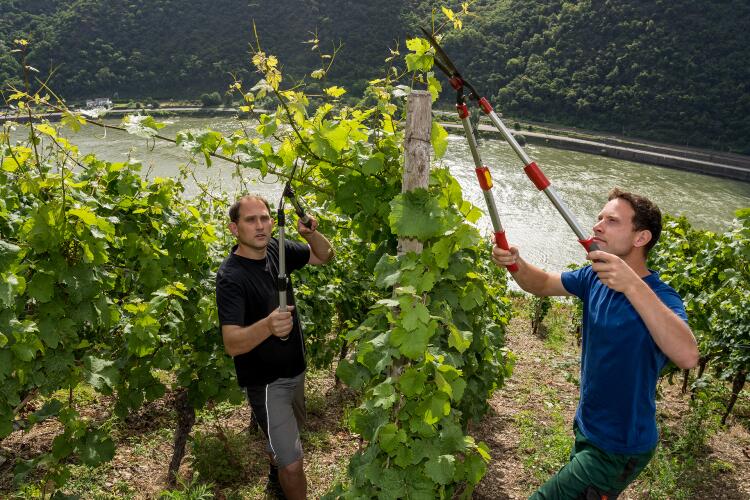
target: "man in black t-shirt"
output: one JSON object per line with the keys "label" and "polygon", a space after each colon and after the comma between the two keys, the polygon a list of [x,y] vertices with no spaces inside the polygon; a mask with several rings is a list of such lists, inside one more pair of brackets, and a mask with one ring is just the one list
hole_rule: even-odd
{"label": "man in black t-shirt", "polygon": [[[294,300],[291,282],[287,283],[287,312],[280,312],[277,279],[279,272],[279,241],[271,236],[274,223],[268,202],[259,196],[245,196],[236,201],[229,210],[229,229],[238,241],[219,268],[216,281],[216,296],[223,340],[227,354],[233,356],[239,384],[246,392],[253,411],[268,441],[268,450],[272,463],[269,477],[272,481],[276,472],[285,496],[289,499],[306,498],[306,488],[299,428],[304,420],[304,388],[305,354],[304,341],[299,320],[294,312]],[[298,231],[308,244],[285,241],[286,276],[307,264],[318,265],[325,264],[333,258],[334,252],[328,240],[317,231],[318,222],[312,218],[311,229],[298,222]]]}

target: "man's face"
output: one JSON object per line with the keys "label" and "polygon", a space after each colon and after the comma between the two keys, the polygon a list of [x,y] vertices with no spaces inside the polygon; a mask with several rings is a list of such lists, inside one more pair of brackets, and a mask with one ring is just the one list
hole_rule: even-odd
{"label": "man's face", "polygon": [[246,199],[241,202],[238,221],[229,223],[230,232],[237,238],[239,245],[247,248],[252,251],[264,252],[267,245],[271,237],[274,222],[270,215],[266,206],[261,200],[253,199]]}
{"label": "man's face", "polygon": [[634,210],[628,201],[619,198],[615,198],[607,203],[598,215],[598,222],[593,226],[594,240],[603,251],[622,257],[626,256],[636,248],[643,247],[650,239],[650,230],[636,231],[633,224]]}

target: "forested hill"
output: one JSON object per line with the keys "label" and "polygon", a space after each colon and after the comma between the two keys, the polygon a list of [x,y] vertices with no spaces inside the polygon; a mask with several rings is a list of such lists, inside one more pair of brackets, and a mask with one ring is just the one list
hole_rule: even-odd
{"label": "forested hill", "polygon": [[[594,0],[566,1],[480,0],[470,6],[475,15],[465,19],[465,29],[448,34],[444,45],[466,75],[506,114],[685,144],[750,153],[750,3],[745,0],[698,1],[694,0]],[[253,41],[252,20],[256,23],[264,49],[278,56],[288,74],[299,77],[321,65],[318,57],[305,42],[316,30],[325,52],[338,40],[344,44],[336,59],[329,79],[357,88],[382,73],[390,48],[398,39],[403,53],[405,37],[417,33],[416,25],[429,25],[429,11],[440,2],[381,0],[361,1],[329,0],[0,0],[0,82],[17,79],[20,71],[8,51],[12,39],[24,36],[32,41],[31,63],[45,75],[52,66],[57,69],[51,85],[65,96],[194,97],[203,92],[226,89],[232,72],[243,78],[249,67],[248,45]],[[460,10],[458,1],[444,5]]]}

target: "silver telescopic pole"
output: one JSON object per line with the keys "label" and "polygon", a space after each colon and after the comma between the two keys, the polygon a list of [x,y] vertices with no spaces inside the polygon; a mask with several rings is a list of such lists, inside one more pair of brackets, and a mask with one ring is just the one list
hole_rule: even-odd
{"label": "silver telescopic pole", "polygon": [[[279,293],[279,311],[283,312],[287,312],[287,281],[285,255],[285,225],[284,202],[284,197],[282,196],[277,214],[279,231],[279,239],[278,237],[279,247],[278,251],[279,257],[279,272],[277,280],[277,285]],[[285,341],[289,339],[289,334],[283,337],[279,337],[280,340]]]}
{"label": "silver telescopic pole", "polygon": [[551,185],[550,181],[546,177],[536,163],[529,157],[518,143],[509,130],[494,111],[486,98],[479,99],[479,105],[514,151],[524,163],[524,170],[529,178],[539,190],[544,192],[573,231],[578,238],[579,242],[589,251],[598,250],[598,245],[590,239],[573,214]]}
{"label": "silver telescopic pole", "polygon": [[[483,193],[483,194],[494,231],[496,245],[508,251],[509,247],[498,213],[494,197],[491,190],[493,185],[489,168],[484,165],[480,156],[477,145],[472,126],[470,122],[468,109],[465,103],[456,104],[458,113],[463,125],[465,133],[474,162],[476,175]],[[514,272],[518,270],[518,266],[515,264],[507,266],[508,270]]]}
{"label": "silver telescopic pole", "polygon": [[283,312],[287,312],[286,291],[286,275],[285,252],[284,248],[285,238],[285,230],[283,226],[280,226],[279,231],[279,273],[278,277],[279,287],[279,310]]}
{"label": "silver telescopic pole", "polygon": [[455,66],[448,56],[435,39],[432,34],[423,28],[420,28],[424,35],[435,50],[434,60],[437,67],[448,77],[450,85],[459,93],[459,108],[463,103],[462,97],[465,86],[471,93],[470,98],[477,99],[479,107],[488,115],[493,123],[523,162],[525,172],[538,189],[544,191],[547,196],[577,236],[579,241],[587,251],[597,250],[598,246],[593,242],[593,238],[587,238],[586,234],[574,216],[552,188],[550,184],[536,163],[531,160],[499,118],[485,97],[480,97],[473,87],[461,77]]}

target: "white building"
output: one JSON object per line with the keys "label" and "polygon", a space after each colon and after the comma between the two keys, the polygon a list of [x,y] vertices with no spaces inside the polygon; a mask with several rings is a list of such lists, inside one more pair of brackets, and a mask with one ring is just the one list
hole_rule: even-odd
{"label": "white building", "polygon": [[113,104],[110,98],[97,98],[86,101],[86,108],[111,108]]}

